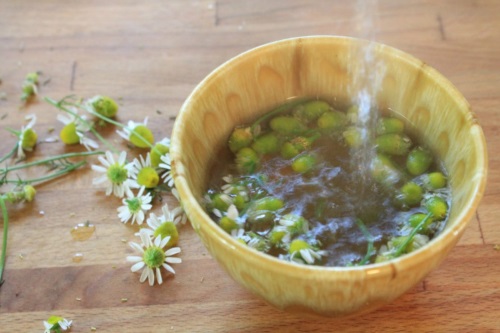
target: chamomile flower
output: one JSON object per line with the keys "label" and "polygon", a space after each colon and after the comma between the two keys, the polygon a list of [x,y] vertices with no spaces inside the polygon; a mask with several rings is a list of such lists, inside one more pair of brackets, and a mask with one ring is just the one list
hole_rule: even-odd
{"label": "chamomile flower", "polygon": [[280,225],[285,227],[289,233],[293,236],[302,234],[308,231],[309,229],[309,224],[307,220],[301,216],[300,215],[292,214],[286,214],[280,219],[279,223]]}
{"label": "chamomile flower", "polygon": [[158,284],[162,284],[163,280],[160,268],[163,267],[170,273],[175,274],[174,270],[169,264],[177,264],[182,262],[181,258],[172,257],[182,251],[179,247],[174,247],[164,251],[164,248],[169,241],[171,237],[162,238],[158,236],[152,240],[149,234],[142,229],[139,233],[142,243],[140,244],[133,242],[129,243],[130,247],[136,251],[139,255],[131,256],[127,256],[127,261],[133,263],[131,270],[133,273],[142,270],[140,281],[142,283],[147,279],[150,286],[153,286],[156,278]]}
{"label": "chamomile flower", "polygon": [[231,232],[231,237],[244,244],[246,244],[249,240],[250,242],[250,237],[246,234],[244,229],[242,228],[238,228],[240,229],[233,229]]}
{"label": "chamomile flower", "polygon": [[65,113],[61,113],[57,115],[57,119],[65,125],[60,131],[60,135],[61,141],[68,145],[78,144],[82,144],[88,150],[97,149],[99,146],[97,142],[87,137],[86,133],[90,131],[92,124],[88,122],[85,115],[78,115],[78,109],[74,108],[72,110],[73,114]]}
{"label": "chamomile flower", "polygon": [[290,261],[297,263],[313,265],[316,261],[320,261],[323,255],[325,255],[325,251],[315,249],[314,247],[305,241],[300,239],[294,239],[290,244],[289,250],[290,258],[289,256]]}
{"label": "chamomile flower", "polygon": [[51,333],[55,332],[60,333],[61,331],[65,331],[69,329],[72,325],[72,321],[59,316],[52,316],[48,318],[48,320],[43,322],[45,327],[45,333]]}
{"label": "chamomile flower", "polygon": [[152,198],[150,193],[143,194],[145,189],[144,185],[140,189],[136,197],[133,195],[132,191],[127,191],[127,197],[122,200],[124,205],[117,208],[118,216],[123,223],[127,222],[132,218],[131,225],[135,222],[140,225],[143,223],[145,216],[144,212],[150,210],[153,206],[151,204]]}
{"label": "chamomile flower", "polygon": [[149,153],[148,153],[145,160],[142,155],[135,159],[130,163],[126,166],[129,170],[130,176],[134,187],[138,187],[143,186],[147,188],[153,188],[157,186],[159,182],[159,176],[157,171],[152,167]]}
{"label": "chamomile flower", "polygon": [[270,242],[265,238],[253,232],[249,232],[248,234],[249,240],[247,241],[247,245],[252,248],[258,251],[263,252],[267,252],[270,248]]}
{"label": "chamomile flower", "polygon": [[174,210],[170,211],[166,203],[162,208],[163,215],[157,216],[152,212],[147,220],[147,223],[150,229],[143,229],[153,237],[161,236],[163,238],[170,237],[170,240],[167,244],[168,247],[177,244],[178,239],[179,237],[177,228],[177,224],[181,221],[182,217],[181,218],[182,211],[180,207],[175,208]]}
{"label": "chamomile flower", "polygon": [[151,147],[154,142],[154,137],[151,131],[147,126],[148,117],[146,117],[143,123],[137,123],[133,121],[129,121],[127,125],[123,129],[122,131],[118,130],[117,132],[121,137],[130,142],[137,147],[142,148],[146,148]]}
{"label": "chamomile flower", "polygon": [[122,198],[127,191],[129,191],[132,184],[129,178],[129,173],[126,162],[126,152],[122,151],[116,162],[113,154],[109,151],[105,153],[106,159],[102,156],[97,157],[103,166],[97,165],[92,165],[92,170],[102,173],[104,174],[92,180],[94,185],[106,184],[106,194],[108,197],[112,193],[117,197]]}
{"label": "chamomile flower", "polygon": [[101,115],[110,118],[114,118],[118,111],[118,106],[116,102],[111,98],[107,96],[96,95],[86,101],[86,105],[90,107],[95,112]]}
{"label": "chamomile flower", "polygon": [[162,163],[158,164],[159,168],[163,169],[163,172],[161,178],[162,178],[164,183],[168,185],[167,186],[171,188],[174,186],[174,182],[173,177],[171,171],[171,159],[169,154],[165,154],[161,156],[161,159]]}
{"label": "chamomile flower", "polygon": [[176,198],[179,203],[180,207],[178,214],[179,217],[180,215],[180,219],[179,223],[184,224],[187,222],[187,216],[184,210],[183,205],[181,200],[177,189],[176,188],[172,188],[171,192],[175,198]]}
{"label": "chamomile flower", "polygon": [[17,155],[19,159],[24,159],[25,155],[24,151],[32,151],[36,143],[38,138],[37,134],[33,129],[34,124],[35,126],[36,120],[36,116],[33,114],[25,117],[26,120],[29,120],[29,122],[26,126],[22,126],[21,131],[15,133],[18,133],[18,142]]}
{"label": "chamomile flower", "polygon": [[160,141],[155,144],[153,148],[151,148],[150,152],[151,158],[151,162],[153,167],[158,167],[161,162],[161,156],[162,156],[169,153],[170,149],[170,139],[166,137]]}

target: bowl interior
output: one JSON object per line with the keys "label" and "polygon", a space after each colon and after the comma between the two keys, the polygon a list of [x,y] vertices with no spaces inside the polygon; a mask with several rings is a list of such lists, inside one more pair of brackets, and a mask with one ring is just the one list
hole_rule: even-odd
{"label": "bowl interior", "polygon": [[[442,260],[458,240],[479,202],[485,187],[487,162],[484,136],[468,103],[452,84],[433,69],[414,57],[390,47],[357,39],[325,36],[289,39],[265,45],[239,55],[219,67],[200,83],[185,102],[177,119],[172,137],[171,157],[175,183],[191,223],[211,253],[235,279],[280,308],[300,306],[324,314],[342,314],[371,309],[395,298],[419,281]],[[333,268],[299,267],[253,251],[236,242],[212,221],[199,204],[206,189],[210,168],[233,128],[249,122],[293,97],[319,97],[338,104],[351,104],[354,96],[364,89],[372,94],[376,105],[382,109],[388,108],[398,113],[416,128],[420,137],[435,151],[449,172],[453,200],[448,224],[444,232],[422,249],[387,263],[349,269]],[[288,283],[293,276],[296,283],[311,284],[311,278],[317,282],[313,289],[322,288],[333,300],[318,299],[319,292],[300,292],[295,296],[280,287],[279,283]],[[370,279],[382,283],[392,283],[392,287],[359,287],[358,301],[345,304],[354,294],[339,291],[343,281],[348,285],[357,280],[358,287]],[[285,274],[288,278],[276,283],[270,283],[265,279]],[[318,280],[336,281],[338,288],[329,287]],[[251,273],[256,266],[261,268],[261,273]]]}

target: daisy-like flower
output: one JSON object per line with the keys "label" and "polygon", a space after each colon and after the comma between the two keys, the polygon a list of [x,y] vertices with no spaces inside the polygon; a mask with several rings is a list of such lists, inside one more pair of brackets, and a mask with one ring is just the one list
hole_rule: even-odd
{"label": "daisy-like flower", "polygon": [[171,211],[169,209],[166,203],[162,208],[163,215],[157,216],[152,212],[147,220],[149,228],[144,230],[153,238],[159,236],[163,238],[170,237],[167,247],[174,246],[177,242],[179,237],[177,228],[177,224],[182,220],[182,209],[178,207]]}
{"label": "daisy-like flower", "polygon": [[78,143],[83,145],[88,150],[97,149],[99,146],[97,142],[87,137],[86,133],[90,131],[92,125],[87,119],[85,115],[78,115],[78,111],[75,107],[71,110],[74,114],[65,113],[61,113],[57,115],[57,120],[58,120],[65,125],[60,132],[60,137],[63,142],[68,145],[72,145]]}
{"label": "daisy-like flower", "polygon": [[131,225],[135,222],[140,225],[143,223],[145,216],[144,212],[150,210],[152,207],[151,203],[152,199],[151,194],[147,193],[143,195],[145,188],[143,185],[140,189],[136,197],[133,194],[131,190],[127,191],[127,197],[122,200],[124,205],[117,208],[118,216],[124,224],[132,218]]}
{"label": "daisy-like flower", "polygon": [[265,238],[253,232],[250,232],[246,235],[248,235],[249,239],[247,243],[248,246],[258,251],[262,252],[266,252],[270,249],[270,245],[269,241]]}
{"label": "daisy-like flower", "polygon": [[96,185],[106,183],[106,195],[108,196],[112,193],[117,197],[122,198],[127,191],[129,191],[132,184],[129,178],[129,172],[126,163],[126,152],[122,151],[116,162],[111,151],[105,152],[106,158],[102,156],[97,157],[103,166],[97,165],[92,165],[92,170],[103,173],[103,175],[93,179],[93,184]]}
{"label": "daisy-like flower", "polygon": [[176,198],[179,203],[180,207],[179,207],[180,209],[178,213],[178,215],[180,218],[180,219],[179,223],[184,224],[187,222],[187,216],[184,210],[183,205],[178,192],[176,188],[172,188],[171,192],[175,198]]}
{"label": "daisy-like flower", "polygon": [[118,130],[117,132],[121,137],[130,142],[137,147],[142,148],[147,148],[151,146],[154,142],[154,138],[153,134],[147,126],[148,117],[146,117],[143,123],[137,123],[133,121],[129,121],[127,125],[123,129],[122,131]]}
{"label": "daisy-like flower", "polygon": [[166,137],[160,141],[155,144],[153,148],[151,148],[150,152],[151,158],[151,162],[153,167],[158,167],[161,162],[161,157],[164,155],[169,153],[170,149],[170,139]]}
{"label": "daisy-like flower", "polygon": [[118,111],[118,104],[111,98],[107,96],[96,95],[85,102],[85,104],[89,107],[95,112],[101,115],[110,118],[114,118]]}
{"label": "daisy-like flower", "polygon": [[24,151],[32,151],[36,143],[38,138],[37,133],[33,129],[34,124],[35,126],[36,120],[36,115],[32,114],[25,117],[26,120],[29,120],[29,122],[26,126],[22,126],[21,131],[15,133],[18,133],[18,142],[17,155],[19,159],[24,159],[25,155]]}
{"label": "daisy-like flower", "polygon": [[293,214],[286,214],[280,219],[279,223],[280,225],[285,227],[289,233],[293,236],[302,234],[308,231],[309,227],[308,221],[306,219],[299,215]]}
{"label": "daisy-like flower", "polygon": [[289,256],[290,261],[303,264],[307,264],[312,265],[317,261],[321,260],[322,256],[324,256],[326,252],[321,250],[318,250],[305,241],[300,239],[296,239],[291,242],[289,250],[290,258]]}
{"label": "daisy-like flower", "polygon": [[174,180],[171,171],[171,159],[169,154],[165,154],[161,156],[161,161],[163,162],[159,164],[158,167],[163,170],[163,172],[161,178],[162,178],[164,183],[167,184],[168,187],[172,188],[174,185]]}
{"label": "daisy-like flower", "polygon": [[143,186],[147,188],[153,188],[157,186],[160,178],[156,169],[152,167],[150,158],[150,154],[148,153],[145,160],[142,155],[135,159],[127,165],[132,182],[134,187],[139,188],[137,187]]}
{"label": "daisy-like flower", "polygon": [[250,241],[251,237],[246,234],[244,229],[242,228],[238,228],[240,229],[233,229],[231,232],[231,236],[238,241],[239,241],[244,244],[246,244]]}
{"label": "daisy-like flower", "polygon": [[59,316],[52,316],[48,318],[48,320],[43,322],[45,327],[45,333],[60,333],[60,332],[68,330],[71,326],[72,325],[72,321]]}
{"label": "daisy-like flower", "polygon": [[172,257],[182,251],[179,247],[174,247],[164,251],[164,248],[169,241],[170,237],[162,238],[158,236],[152,240],[149,234],[142,229],[139,233],[142,243],[140,244],[133,242],[129,243],[130,247],[136,251],[139,255],[133,256],[127,256],[127,261],[133,263],[131,270],[133,273],[142,270],[140,281],[142,284],[147,278],[150,286],[153,286],[156,278],[158,284],[162,284],[163,280],[160,268],[163,267],[170,273],[175,274],[174,269],[168,264],[177,264],[182,262],[181,258]]}

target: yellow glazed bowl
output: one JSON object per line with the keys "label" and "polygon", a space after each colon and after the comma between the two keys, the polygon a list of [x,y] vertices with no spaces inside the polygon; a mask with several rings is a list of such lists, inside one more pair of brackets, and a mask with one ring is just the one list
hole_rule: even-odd
{"label": "yellow glazed bowl", "polygon": [[[239,55],[218,67],[199,84],[184,103],[175,124],[172,136],[171,152],[173,176],[186,213],[193,227],[211,254],[236,281],[278,308],[293,311],[311,312],[331,316],[342,316],[371,311],[397,298],[420,281],[444,259],[459,239],[476,209],[485,188],[487,168],[486,146],[482,131],[466,100],[452,84],[435,70],[416,58],[394,48],[358,39],[328,36],[314,36],[282,40],[261,46]],[[439,156],[447,168],[452,189],[452,202],[448,224],[443,232],[424,247],[408,255],[382,263],[358,267],[319,267],[293,264],[258,252],[233,239],[209,217],[200,204],[210,177],[209,172],[219,150],[227,141],[229,134],[235,126],[248,123],[294,96],[322,97],[331,100],[349,102],[352,98],[353,92],[360,89],[364,77],[377,80],[380,86],[376,95],[376,103],[381,109],[389,108],[399,113],[418,129],[420,136]],[[361,59],[367,49],[372,51],[371,64],[382,64],[371,69],[378,72],[377,78],[370,77],[370,69]]]}

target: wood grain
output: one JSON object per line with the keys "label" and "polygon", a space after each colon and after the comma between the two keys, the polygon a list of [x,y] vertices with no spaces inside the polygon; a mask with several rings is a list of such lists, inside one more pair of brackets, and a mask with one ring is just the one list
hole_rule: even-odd
{"label": "wood grain", "polygon": [[[389,1],[309,1],[305,0],[143,1],[61,1],[0,0],[0,91],[7,95],[0,99],[0,127],[20,128],[26,114],[36,113],[40,141],[57,135],[62,125],[55,120],[57,112],[41,100],[44,95],[58,99],[71,93],[86,97],[105,93],[120,100],[119,121],[140,121],[148,115],[156,139],[170,136],[175,115],[194,86],[219,64],[248,49],[273,40],[302,35],[329,34],[371,38],[411,53],[437,69],[451,80],[469,101],[484,129],[489,151],[489,179],[484,199],[461,241],[444,263],[413,290],[386,307],[360,318],[336,320],[287,314],[274,309],[233,282],[208,254],[188,224],[179,231],[183,263],[176,266],[177,275],[166,277],[163,286],[140,285],[138,275],[131,273],[125,258],[131,251],[126,244],[137,229],[120,223],[115,214],[119,200],[106,197],[92,185],[93,174],[88,166],[69,177],[42,185],[34,202],[9,207],[10,224],[5,281],[0,290],[0,331],[39,332],[43,329],[42,321],[55,314],[74,320],[73,332],[89,332],[92,326],[99,332],[387,332],[500,332],[500,252],[493,247],[500,242],[500,156],[497,151],[500,144],[500,2],[493,0]],[[40,97],[26,108],[19,108],[20,85],[27,72],[43,71]],[[87,220],[96,225],[96,234],[87,241],[75,242],[68,231],[77,224]],[[58,143],[39,143],[31,158],[80,150]],[[16,140],[4,130],[0,135],[0,155],[9,151]],[[122,144],[110,127],[104,134],[115,143]],[[74,253],[83,253],[80,264],[72,261]],[[163,198],[173,206],[175,199],[167,195]]]}

